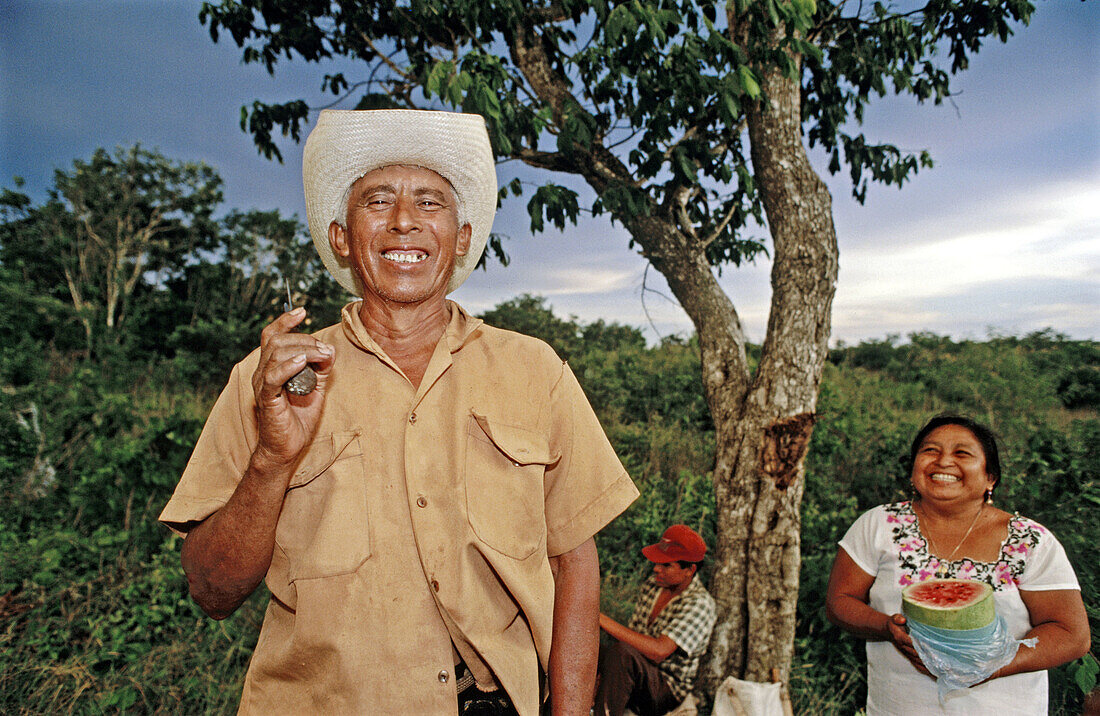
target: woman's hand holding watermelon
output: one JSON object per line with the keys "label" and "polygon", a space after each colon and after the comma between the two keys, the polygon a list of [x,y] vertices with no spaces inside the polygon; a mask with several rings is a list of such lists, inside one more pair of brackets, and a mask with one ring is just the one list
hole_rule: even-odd
{"label": "woman's hand holding watermelon", "polygon": [[917,670],[926,675],[932,676],[917,653],[906,627],[906,617],[901,614],[892,614],[887,621],[887,628],[890,640],[898,651],[909,660]]}

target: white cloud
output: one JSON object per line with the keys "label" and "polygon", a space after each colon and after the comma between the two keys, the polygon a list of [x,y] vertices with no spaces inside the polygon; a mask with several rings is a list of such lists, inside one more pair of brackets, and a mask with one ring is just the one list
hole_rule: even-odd
{"label": "white cloud", "polygon": [[[831,188],[842,256],[832,335],[850,341],[924,329],[955,336],[982,335],[989,325],[1014,333],[1048,325],[1078,337],[1100,338],[1100,126],[1095,121],[1100,74],[1094,28],[1098,10],[1095,3],[1046,3],[1009,44],[990,43],[959,78],[958,95],[947,105],[918,107],[909,99],[873,103],[864,126],[871,140],[891,141],[908,150],[930,149],[937,162],[935,169],[920,172],[902,191],[874,185],[864,206],[852,201],[846,176],[824,177]],[[274,208],[304,216],[298,146],[286,143],[286,165],[261,160],[237,125],[238,106],[258,97],[271,101],[302,96],[318,101],[318,78],[327,69],[300,62],[285,63],[273,79],[256,66],[243,67],[233,43],[212,44],[197,18],[198,0],[144,9],[139,18],[108,3],[73,2],[79,23],[56,24],[53,10],[32,2],[19,3],[14,32],[0,34],[0,115],[9,121],[0,123],[0,183],[17,174],[28,178],[27,191],[40,200],[56,166],[63,167],[95,148],[140,140],[180,159],[208,158],[226,178],[227,208]],[[559,315],[620,322],[648,329],[651,320],[661,335],[692,330],[682,309],[642,286],[670,296],[662,277],[629,247],[627,234],[604,217],[587,217],[563,232],[531,237],[523,198],[505,202],[495,228],[516,239],[506,244],[513,264],[476,272],[456,296],[471,310],[482,311],[525,292],[547,296]],[[720,278],[753,341],[762,340],[770,302],[769,261],[751,267],[727,267]],[[108,49],[71,29],[95,26],[115,39]],[[1048,91],[1038,107],[1027,88],[1041,85]],[[502,182],[521,171],[502,164]],[[558,178],[586,194],[580,179]],[[547,176],[523,173],[531,181],[542,183]],[[71,119],[61,128],[57,118],[67,113]]]}
{"label": "white cloud", "polygon": [[1037,193],[1023,193],[1006,197],[995,206],[977,207],[985,220],[980,231],[973,228],[973,213],[966,207],[965,212],[931,217],[904,234],[879,235],[876,241],[859,240],[857,248],[842,252],[838,308],[851,308],[883,300],[891,302],[903,296],[907,301],[955,294],[978,286],[1010,279],[1024,282],[1037,279],[1100,280],[1100,180],[1090,185],[1053,185]]}
{"label": "white cloud", "polygon": [[616,292],[631,288],[636,283],[638,278],[635,271],[622,267],[596,268],[570,267],[541,272],[538,281],[534,286],[533,292],[548,296],[554,296],[578,294],[596,294]]}

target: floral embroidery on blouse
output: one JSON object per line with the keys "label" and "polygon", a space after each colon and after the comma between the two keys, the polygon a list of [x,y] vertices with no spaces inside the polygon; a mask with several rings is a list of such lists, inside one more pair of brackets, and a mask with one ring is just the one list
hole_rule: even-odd
{"label": "floral embroidery on blouse", "polygon": [[886,521],[891,531],[891,539],[897,549],[900,570],[899,585],[903,587],[938,576],[942,565],[945,577],[987,582],[997,590],[1015,588],[1026,566],[1026,559],[1036,547],[1046,529],[1034,521],[1015,513],[1009,520],[1008,533],[996,562],[977,562],[967,558],[946,562],[928,552],[928,544],[919,530],[918,521],[910,501],[885,505]]}

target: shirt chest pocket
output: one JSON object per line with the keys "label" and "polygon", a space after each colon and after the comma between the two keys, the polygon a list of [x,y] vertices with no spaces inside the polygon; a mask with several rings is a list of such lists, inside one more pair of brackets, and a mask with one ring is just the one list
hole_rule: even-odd
{"label": "shirt chest pocket", "polygon": [[303,458],[288,487],[276,532],[276,541],[287,557],[287,583],[293,583],[297,580],[329,577],[356,571],[371,555],[371,543],[366,480],[358,431],[346,431],[318,437]]}
{"label": "shirt chest pocket", "polygon": [[545,544],[546,531],[544,507],[544,472],[552,460],[546,438],[539,434],[472,411],[469,417],[466,444],[465,477],[466,502],[468,519],[475,536],[491,548],[513,559],[526,559]]}

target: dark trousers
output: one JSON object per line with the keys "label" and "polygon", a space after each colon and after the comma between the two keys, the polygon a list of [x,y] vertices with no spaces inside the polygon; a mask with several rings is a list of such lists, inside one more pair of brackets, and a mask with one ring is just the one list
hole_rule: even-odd
{"label": "dark trousers", "polygon": [[672,693],[657,666],[632,647],[614,639],[606,648],[601,644],[599,658],[599,685],[597,690],[595,716],[621,716],[627,707],[641,716],[660,716],[676,708],[679,702]]}

